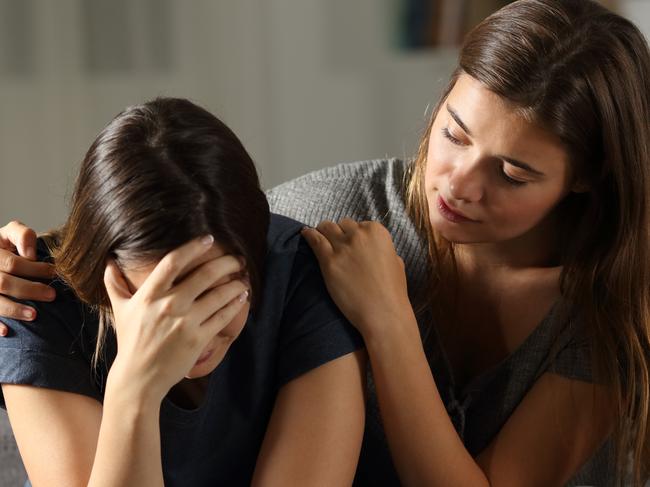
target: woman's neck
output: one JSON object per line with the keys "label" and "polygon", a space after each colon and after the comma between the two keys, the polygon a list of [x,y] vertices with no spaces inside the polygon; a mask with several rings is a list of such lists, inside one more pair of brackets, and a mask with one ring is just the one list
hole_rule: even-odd
{"label": "woman's neck", "polygon": [[539,268],[558,267],[560,263],[558,244],[557,226],[555,222],[555,218],[552,214],[527,233],[508,241],[493,243],[454,244],[454,252],[459,272],[466,273],[486,273]]}

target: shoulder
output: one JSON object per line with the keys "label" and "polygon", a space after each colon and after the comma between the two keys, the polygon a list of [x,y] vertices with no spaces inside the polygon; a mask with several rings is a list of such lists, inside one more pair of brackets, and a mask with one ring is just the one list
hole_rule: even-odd
{"label": "shoulder", "polygon": [[267,286],[271,285],[273,294],[277,294],[281,287],[289,293],[301,282],[304,276],[315,273],[320,277],[320,272],[315,255],[300,232],[304,224],[294,219],[281,215],[272,213],[267,236],[267,257],[266,268]]}
{"label": "shoulder", "polygon": [[277,348],[277,381],[282,385],[302,374],[325,363],[363,347],[361,338],[335,305],[328,293],[314,253],[300,233],[303,223],[281,215],[271,214],[267,243],[268,251],[264,273],[263,298],[254,318],[257,326],[245,328],[250,332],[254,329],[256,333],[272,333],[262,340],[258,336],[255,342],[260,346]]}
{"label": "shoulder", "polygon": [[309,225],[313,226],[325,219],[336,220],[346,217],[363,220],[378,219],[390,210],[403,212],[405,177],[409,163],[399,159],[378,159],[351,163],[345,163],[315,171],[282,184],[267,191],[267,196],[272,211],[298,219]]}
{"label": "shoulder", "polygon": [[[48,282],[56,291],[57,295],[53,302],[22,301],[37,309],[37,318],[32,322],[4,319],[10,330],[9,335],[0,341],[0,383],[24,384],[81,393],[94,397],[98,397],[96,385],[91,375],[90,366],[98,324],[96,316],[91,310],[84,306],[69,287],[59,280]],[[51,260],[51,254],[45,242],[39,239],[37,246],[37,258],[42,261]],[[3,399],[0,395],[0,406]]]}
{"label": "shoulder", "polygon": [[425,285],[427,264],[427,243],[417,230],[407,211],[405,201],[407,178],[413,161],[393,158],[345,163],[312,172],[268,190],[267,195],[272,212],[292,218],[310,226],[316,226],[323,220],[337,221],[347,217],[358,221],[375,220],[383,224],[390,232],[397,252],[405,263],[410,290],[420,289]]}

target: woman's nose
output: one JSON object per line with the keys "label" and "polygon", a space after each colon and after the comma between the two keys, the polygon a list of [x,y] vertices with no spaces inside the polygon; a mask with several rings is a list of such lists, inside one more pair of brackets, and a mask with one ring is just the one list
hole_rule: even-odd
{"label": "woman's nose", "polygon": [[478,202],[483,198],[484,186],[482,179],[481,171],[478,164],[475,161],[471,162],[466,162],[458,164],[453,170],[449,177],[449,191],[452,198],[469,202]]}

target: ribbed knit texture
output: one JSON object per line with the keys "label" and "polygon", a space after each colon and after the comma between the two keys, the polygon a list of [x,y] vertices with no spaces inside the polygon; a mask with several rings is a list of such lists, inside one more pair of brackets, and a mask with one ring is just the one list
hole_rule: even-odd
{"label": "ribbed knit texture", "polygon": [[381,222],[391,233],[395,247],[407,266],[407,273],[409,289],[416,289],[425,284],[426,254],[426,243],[419,237],[413,224],[407,216],[404,201],[404,182],[406,163],[398,159],[374,160],[343,164],[313,172],[268,190],[267,195],[272,212],[288,216],[313,227],[324,220],[337,221],[347,217],[356,220],[375,220]]}
{"label": "ribbed knit texture", "polygon": [[[272,212],[283,214],[313,227],[323,220],[337,221],[345,217],[357,220],[377,220],[384,224],[391,234],[397,253],[404,259],[410,296],[426,283],[427,256],[426,243],[417,233],[405,210],[404,195],[404,178],[408,163],[397,159],[388,159],[342,164],[313,172],[270,189],[267,193]],[[574,379],[591,380],[588,352],[572,327],[560,322],[553,311],[544,320],[516,351],[497,367],[481,375],[463,390],[457,387],[443,350],[439,355],[443,359],[430,364],[440,393],[454,424],[470,453],[475,454],[483,449],[504,424],[538,377],[543,373],[551,371]],[[369,373],[366,432],[355,485],[398,485],[383,432],[373,379]],[[583,467],[567,486],[593,485],[604,486],[612,485],[611,443],[607,442]],[[561,349],[553,363],[549,362],[549,353],[553,343],[560,343]],[[420,322],[420,328],[425,333],[429,323]]]}

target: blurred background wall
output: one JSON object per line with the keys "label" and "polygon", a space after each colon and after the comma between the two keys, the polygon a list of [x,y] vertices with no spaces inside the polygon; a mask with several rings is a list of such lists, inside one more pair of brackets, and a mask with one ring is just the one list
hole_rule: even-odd
{"label": "blurred background wall", "polygon": [[[386,156],[407,156],[414,152],[429,104],[434,102],[455,64],[456,47],[405,49],[396,37],[400,0],[0,0],[0,222],[19,218],[40,231],[61,223],[66,213],[66,203],[78,164],[98,131],[123,107],[160,95],[188,97],[220,116],[240,137],[255,160],[266,188],[314,169],[346,161]],[[650,0],[618,0],[618,8],[646,32],[650,32]]]}

